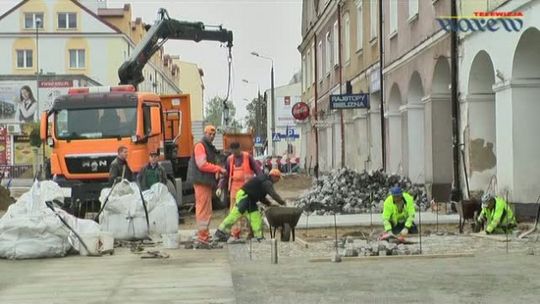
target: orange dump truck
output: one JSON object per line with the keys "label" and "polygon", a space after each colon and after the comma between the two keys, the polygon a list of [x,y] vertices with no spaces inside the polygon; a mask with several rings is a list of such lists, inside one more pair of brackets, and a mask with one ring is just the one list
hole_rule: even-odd
{"label": "orange dump truck", "polygon": [[176,196],[177,202],[181,202],[182,179],[186,177],[188,161],[192,154],[193,144],[190,113],[190,98],[188,94],[160,96],[153,93],[137,92],[131,84],[113,87],[72,88],[67,95],[57,98],[49,111],[42,114],[41,121],[41,137],[52,149],[49,174],[61,187],[66,188],[70,196],[68,209],[78,216],[83,218],[87,211],[95,212],[100,209],[97,199],[102,188],[108,186],[108,175],[110,164],[116,158],[118,146],[125,146],[129,149],[128,163],[133,172],[138,172],[148,161],[149,152],[160,151],[161,164],[167,171],[169,190]]}

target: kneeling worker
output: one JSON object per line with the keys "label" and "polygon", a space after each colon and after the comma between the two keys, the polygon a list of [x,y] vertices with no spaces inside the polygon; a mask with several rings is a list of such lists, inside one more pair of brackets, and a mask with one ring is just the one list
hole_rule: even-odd
{"label": "kneeling worker", "polygon": [[287,204],[276,192],[273,185],[281,179],[281,172],[277,169],[272,169],[269,173],[260,175],[251,179],[238,190],[236,197],[236,204],[228,215],[220,225],[213,238],[216,241],[227,241],[231,228],[242,216],[246,216],[251,226],[255,238],[259,241],[263,238],[263,221],[261,213],[258,210],[257,202],[260,202],[268,206],[272,204],[265,196],[270,195],[273,199],[281,205]]}
{"label": "kneeling worker", "polygon": [[395,187],[391,188],[391,195],[388,196],[384,202],[382,217],[385,231],[388,236],[395,236],[397,235],[405,237],[410,233],[417,233],[417,228],[414,223],[415,215],[415,205],[414,198],[408,193],[402,191],[400,187]]}
{"label": "kneeling worker", "polygon": [[481,223],[485,222],[486,224],[485,232],[488,234],[495,233],[506,233],[511,232],[512,229],[516,227],[516,220],[512,210],[506,201],[503,198],[494,196],[487,194],[482,197],[482,210],[477,220]]}

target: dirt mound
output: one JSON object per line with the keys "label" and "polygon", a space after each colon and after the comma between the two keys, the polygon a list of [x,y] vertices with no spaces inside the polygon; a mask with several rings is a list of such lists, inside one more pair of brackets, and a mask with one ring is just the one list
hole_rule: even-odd
{"label": "dirt mound", "polygon": [[0,186],[0,210],[7,210],[8,206],[15,202],[14,201],[12,198],[11,198],[9,190],[2,186]]}

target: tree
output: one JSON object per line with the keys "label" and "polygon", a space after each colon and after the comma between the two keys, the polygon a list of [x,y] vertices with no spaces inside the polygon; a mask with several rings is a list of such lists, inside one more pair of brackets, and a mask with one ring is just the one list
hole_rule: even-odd
{"label": "tree", "polygon": [[[219,96],[215,96],[207,102],[205,109],[205,123],[214,125],[215,126],[222,126],[224,109],[224,99]],[[241,129],[242,127],[240,123],[234,118],[236,111],[236,109],[232,101],[227,101],[227,105],[229,110],[229,127],[233,129]]]}
{"label": "tree", "polygon": [[258,97],[253,98],[251,102],[245,107],[249,114],[245,117],[247,127],[253,129],[255,133],[255,135],[260,136],[265,139],[266,135],[267,125],[266,112],[266,104],[262,96],[260,97],[260,101]]}

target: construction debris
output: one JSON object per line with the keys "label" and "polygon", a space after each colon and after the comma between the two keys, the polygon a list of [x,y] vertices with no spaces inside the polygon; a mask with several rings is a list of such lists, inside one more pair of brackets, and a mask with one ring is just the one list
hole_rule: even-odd
{"label": "construction debris", "polygon": [[0,210],[7,210],[9,206],[10,205],[16,201],[11,197],[10,192],[8,189],[1,185],[0,186]]}
{"label": "construction debris", "polygon": [[388,175],[382,171],[376,171],[372,173],[365,172],[359,173],[350,169],[344,168],[334,170],[318,179],[313,182],[312,188],[303,194],[297,202],[297,206],[301,208],[306,212],[310,214],[321,215],[346,214],[368,213],[370,212],[377,213],[382,211],[384,200],[388,196],[390,187],[399,186],[414,197],[416,197],[416,204],[420,210],[425,211],[428,207],[428,201],[424,186],[421,184],[413,184],[408,178],[395,175]]}

